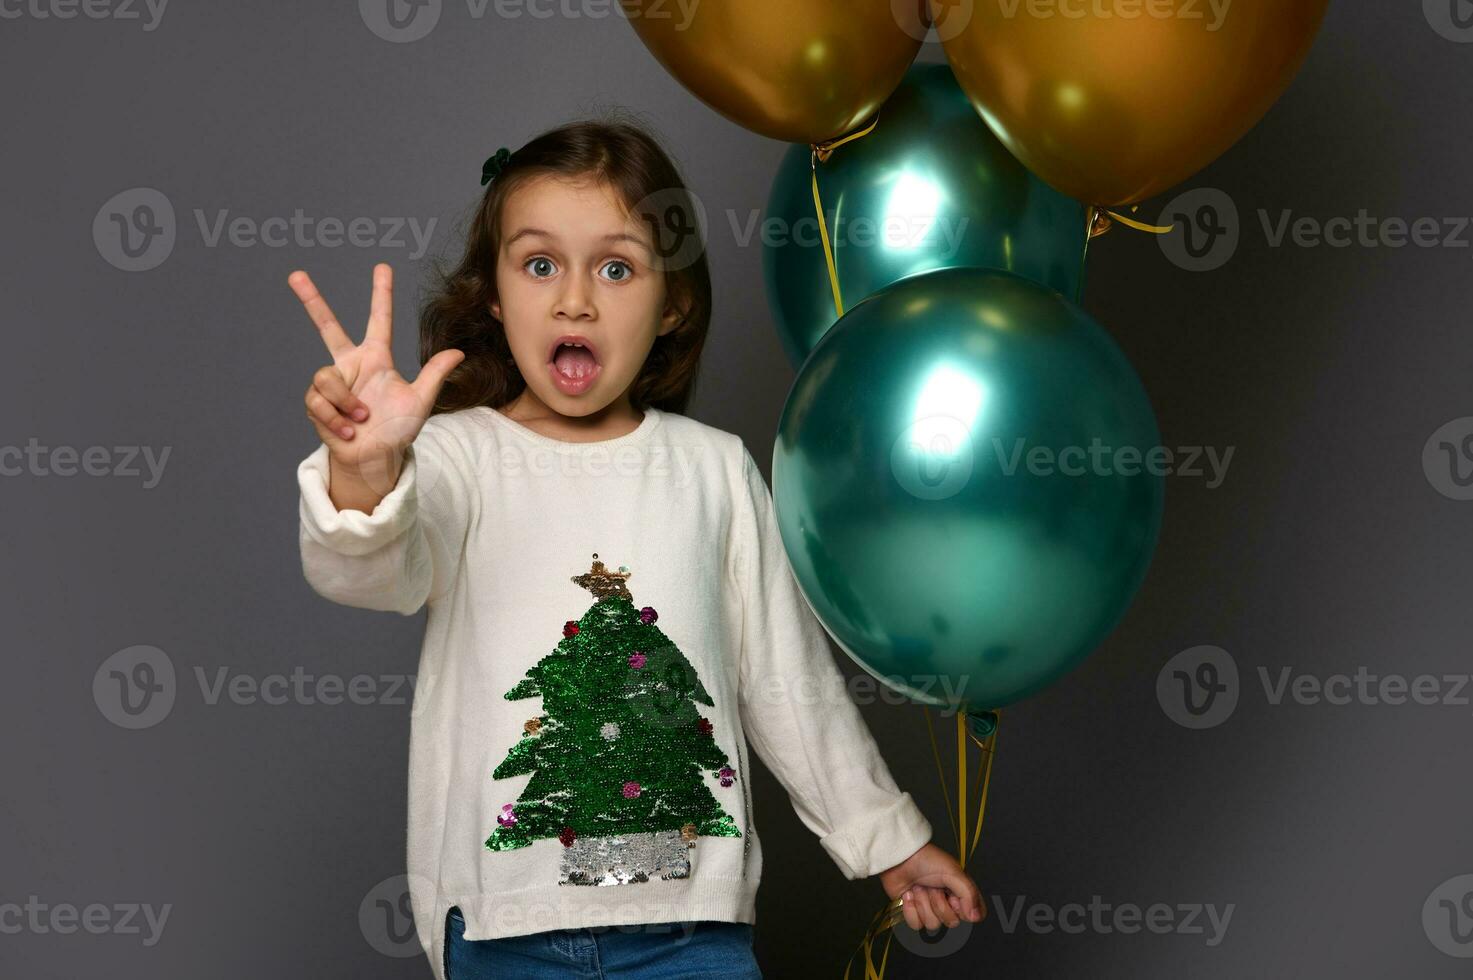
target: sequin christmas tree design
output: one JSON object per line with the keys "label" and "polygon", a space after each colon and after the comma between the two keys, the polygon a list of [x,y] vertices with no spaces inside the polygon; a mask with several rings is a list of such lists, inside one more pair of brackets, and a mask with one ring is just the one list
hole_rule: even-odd
{"label": "sequin christmas tree design", "polygon": [[699,836],[742,836],[709,787],[702,773],[710,772],[721,788],[731,787],[737,775],[717,742],[713,724],[696,705],[715,705],[688,659],[656,624],[658,614],[652,606],[636,609],[626,583],[632,573],[625,567],[610,572],[594,553],[591,570],[570,580],[593,594],[596,600],[581,619],[564,624],[562,641],[503,696],[510,701],[541,696],[544,713],[527,721],[519,738],[492,774],[497,779],[533,774],[519,800],[504,804],[485,846],[497,852],[527,846],[539,839],[557,838],[563,846],[560,884],[607,885],[689,876],[690,852]]}

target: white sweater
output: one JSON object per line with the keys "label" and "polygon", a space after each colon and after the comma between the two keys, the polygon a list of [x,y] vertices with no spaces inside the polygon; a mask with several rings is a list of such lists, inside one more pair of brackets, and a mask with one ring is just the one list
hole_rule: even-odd
{"label": "white sweater", "polygon": [[418,935],[438,979],[442,980],[446,912],[458,904],[471,941],[565,928],[707,919],[753,923],[763,854],[752,818],[747,741],[782,783],[797,813],[847,878],[868,877],[903,861],[930,840],[932,828],[909,794],[899,791],[834,662],[826,634],[799,589],[785,555],[766,483],[740,437],[674,413],[650,409],[634,432],[597,443],[569,443],[544,436],[486,406],[431,417],[407,453],[399,481],[371,513],[337,510],[328,496],[329,454],[323,445],[300,463],[300,549],[306,580],[323,597],[351,606],[410,614],[429,604],[411,720],[407,868]]}

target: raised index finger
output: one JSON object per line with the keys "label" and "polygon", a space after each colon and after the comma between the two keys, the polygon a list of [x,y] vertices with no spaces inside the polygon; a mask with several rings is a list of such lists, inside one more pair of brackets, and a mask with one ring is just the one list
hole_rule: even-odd
{"label": "raised index finger", "polygon": [[289,276],[289,284],[303,304],[316,325],[325,344],[336,362],[341,356],[352,351],[355,346],[306,272],[298,270]]}

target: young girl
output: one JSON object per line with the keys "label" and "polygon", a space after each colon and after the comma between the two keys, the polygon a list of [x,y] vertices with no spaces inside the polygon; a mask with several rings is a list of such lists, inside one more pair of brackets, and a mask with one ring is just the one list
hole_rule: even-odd
{"label": "young girl", "polygon": [[702,245],[669,241],[670,230],[691,229],[692,201],[671,161],[650,136],[629,123],[576,122],[486,162],[489,185],[470,228],[463,262],[442,279],[421,315],[419,377],[408,383],[394,368],[391,350],[391,268],[376,266],[366,337],[355,346],[304,271],[289,277],[333,357],[315,373],[305,404],[322,445],[298,466],[303,573],[317,593],[342,604],[410,615],[429,605],[411,724],[407,860],[412,912],[437,979],[566,977],[760,978],[750,941],[762,858],[749,792],[748,741],[786,789],[798,815],[848,879],[877,875],[914,930],[982,919],[981,894],[952,858],[930,841],[931,827],[908,793],[899,791],[833,663],[826,636],[789,569],[766,484],[741,438],[685,417],[710,318],[710,284]]}

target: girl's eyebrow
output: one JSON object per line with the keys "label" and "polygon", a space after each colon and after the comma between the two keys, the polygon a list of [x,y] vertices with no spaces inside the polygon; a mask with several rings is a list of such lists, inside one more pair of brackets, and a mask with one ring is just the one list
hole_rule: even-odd
{"label": "girl's eyebrow", "polygon": [[[508,248],[522,238],[536,236],[556,241],[558,236],[550,232],[542,229],[527,227],[519,230],[507,239],[505,244]],[[642,239],[628,232],[616,232],[604,236],[601,240],[605,242],[626,241],[634,244],[648,251],[652,251],[649,245]]]}

